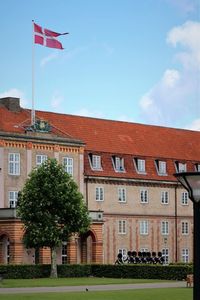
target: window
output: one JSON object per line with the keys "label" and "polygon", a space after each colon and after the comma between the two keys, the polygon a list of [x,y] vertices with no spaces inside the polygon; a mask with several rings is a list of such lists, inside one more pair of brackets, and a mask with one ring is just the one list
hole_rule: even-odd
{"label": "window", "polygon": [[62,253],[61,255],[62,259],[62,264],[67,264],[67,242],[62,242]]}
{"label": "window", "polygon": [[164,263],[167,264],[169,263],[169,249],[167,248],[163,248],[162,251],[162,256],[164,259]]}
{"label": "window", "polygon": [[140,173],[144,174],[146,172],[145,165],[145,161],[146,160],[142,159],[135,158],[135,163],[137,172]]}
{"label": "window", "polygon": [[112,158],[114,166],[116,172],[122,172],[126,171],[124,169],[124,159],[119,157],[113,156]]}
{"label": "window", "polygon": [[148,203],[148,191],[146,190],[140,190],[140,199],[141,203]]}
{"label": "window", "polygon": [[189,223],[187,221],[183,221],[181,224],[181,229],[182,235],[188,235],[189,233]]}
{"label": "window", "polygon": [[100,170],[102,169],[101,166],[101,156],[95,155],[91,155],[91,161],[92,169],[96,170]]}
{"label": "window", "polygon": [[96,201],[103,201],[104,199],[104,188],[102,187],[96,187],[96,189],[95,196],[96,194],[95,198],[96,196]]}
{"label": "window", "polygon": [[189,262],[189,249],[187,248],[183,248],[182,251],[182,256],[181,254],[182,258],[182,262],[187,263]]}
{"label": "window", "polygon": [[8,160],[8,171],[9,175],[20,175],[20,154],[18,153],[9,153]]}
{"label": "window", "polygon": [[169,233],[169,222],[167,221],[162,221],[161,224],[161,234],[164,235],[168,235]]}
{"label": "window", "polygon": [[73,176],[73,158],[68,157],[64,157],[63,159],[63,163],[65,171],[69,174]]}
{"label": "window", "polygon": [[118,225],[118,233],[121,234],[126,234],[126,221],[124,220],[119,220]]}
{"label": "window", "polygon": [[158,174],[159,175],[163,176],[167,175],[167,165],[165,161],[157,160],[155,160],[156,169]]}
{"label": "window", "polygon": [[127,257],[127,249],[125,248],[119,248],[118,250],[118,254],[121,253],[122,254],[122,258],[124,261]]}
{"label": "window", "polygon": [[167,174],[166,169],[166,162],[164,161],[158,161],[158,171],[159,175],[166,175]]}
{"label": "window", "polygon": [[47,159],[47,155],[36,155],[36,166],[41,166],[43,162],[45,162]]}
{"label": "window", "polygon": [[179,172],[186,172],[187,171],[187,167],[186,163],[176,162],[176,171]]}
{"label": "window", "polygon": [[188,192],[182,192],[181,197],[181,204],[184,205],[188,205],[188,200],[189,196],[188,198]]}
{"label": "window", "polygon": [[140,251],[140,252],[144,253],[142,252],[148,252],[149,251],[148,248],[141,248]]}
{"label": "window", "polygon": [[126,202],[126,189],[124,188],[119,187],[118,190],[118,201],[121,202]]}
{"label": "window", "polygon": [[161,191],[161,203],[164,204],[169,204],[169,192],[167,191]]}
{"label": "window", "polygon": [[200,172],[200,164],[198,163],[195,165],[196,169],[195,167],[196,171]]}
{"label": "window", "polygon": [[144,220],[145,221],[140,221],[140,234],[143,235],[147,235],[148,233],[148,221]]}
{"label": "window", "polygon": [[11,208],[15,208],[17,204],[18,195],[18,191],[9,191],[9,200],[8,198],[9,203],[9,207]]}

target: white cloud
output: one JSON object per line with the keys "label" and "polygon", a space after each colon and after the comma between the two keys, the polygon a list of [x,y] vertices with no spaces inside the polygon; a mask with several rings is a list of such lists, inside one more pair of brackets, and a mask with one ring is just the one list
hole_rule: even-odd
{"label": "white cloud", "polygon": [[195,22],[189,21],[180,26],[176,27],[171,30],[168,34],[167,38],[167,42],[175,47],[179,45],[185,48],[186,50],[177,54],[177,59],[182,63],[185,68],[196,68],[200,69],[200,22]]}
{"label": "white cloud", "polygon": [[20,99],[20,104],[22,107],[26,107],[29,102],[25,97],[24,94],[24,92],[15,88],[13,88],[0,94],[0,98],[9,97],[15,97]]}
{"label": "white cloud", "polygon": [[50,103],[51,103],[52,110],[55,112],[61,112],[62,110],[62,104],[64,100],[64,97],[59,94],[60,93],[55,92],[54,95],[53,95]]}
{"label": "white cloud", "polygon": [[90,45],[85,45],[87,46],[81,46],[73,49],[66,52],[65,57],[68,61],[69,60],[75,57],[80,54],[85,52],[89,49]]}
{"label": "white cloud", "polygon": [[200,84],[200,22],[187,22],[180,26],[174,28],[167,34],[167,42],[175,47],[178,47],[175,57],[180,64],[180,70],[173,68],[165,70],[161,79],[148,91],[142,96],[140,100],[141,115],[145,123],[157,124],[167,126],[179,127],[189,120],[195,117],[197,109],[200,93],[199,95],[200,90],[198,87]]}
{"label": "white cloud", "polygon": [[83,116],[97,118],[104,118],[102,113],[98,111],[90,111],[86,108],[83,108],[79,110],[74,112],[73,114]]}
{"label": "white cloud", "polygon": [[55,53],[52,53],[42,59],[40,63],[40,66],[43,67],[50,62],[58,57],[58,53],[57,52],[53,52]]}
{"label": "white cloud", "polygon": [[120,115],[117,119],[116,117],[117,120],[127,122],[134,122],[136,121],[132,119],[134,118],[131,118],[125,115]]}
{"label": "white cloud", "polygon": [[197,1],[199,0],[168,0],[166,1],[172,4],[172,5],[178,9],[181,13],[185,14],[189,14],[195,12],[195,11],[197,7]]}
{"label": "white cloud", "polygon": [[172,88],[176,86],[180,78],[180,75],[178,71],[173,69],[171,70],[167,69],[169,70],[166,70],[164,74],[162,79],[162,83],[164,87]]}
{"label": "white cloud", "polygon": [[186,126],[187,129],[195,130],[200,131],[200,119],[195,119],[192,123]]}

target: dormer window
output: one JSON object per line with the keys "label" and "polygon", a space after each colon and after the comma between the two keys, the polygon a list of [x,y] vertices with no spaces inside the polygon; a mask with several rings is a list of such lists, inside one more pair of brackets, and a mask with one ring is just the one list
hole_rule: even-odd
{"label": "dormer window", "polygon": [[176,167],[176,171],[179,173],[188,171],[187,170],[187,166],[186,163],[177,162],[175,163]]}
{"label": "dormer window", "polygon": [[156,167],[158,174],[158,175],[162,175],[163,176],[167,175],[167,165],[165,161],[157,160],[154,162],[156,163]]}
{"label": "dormer window", "polygon": [[125,171],[124,166],[124,158],[119,157],[115,156],[113,156],[112,159],[115,171],[118,172],[123,172]]}
{"label": "dormer window", "polygon": [[141,174],[146,174],[145,161],[144,159],[135,158],[134,160],[137,172]]}
{"label": "dormer window", "polygon": [[200,172],[200,163],[196,163],[195,166],[195,171]]}
{"label": "dormer window", "polygon": [[92,169],[95,170],[102,170],[101,163],[101,156],[92,154],[89,155],[89,156]]}

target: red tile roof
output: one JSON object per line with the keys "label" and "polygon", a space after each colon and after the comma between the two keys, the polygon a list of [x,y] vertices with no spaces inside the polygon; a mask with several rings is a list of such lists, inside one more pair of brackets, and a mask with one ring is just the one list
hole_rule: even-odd
{"label": "red tile roof", "polygon": [[[117,121],[106,120],[72,115],[53,113],[52,112],[36,111],[36,117],[49,121],[52,126],[61,132],[65,133],[67,136],[81,140],[86,143],[86,149],[89,150],[109,153],[128,154],[143,156],[162,158],[170,158],[188,160],[195,160],[200,161],[200,132],[187,130],[147,125]],[[12,112],[3,107],[0,107],[0,131],[24,133],[23,128],[19,126],[30,119],[30,111],[24,109],[20,112]]]}
{"label": "red tile roof", "polygon": [[[141,124],[92,118],[79,116],[40,111],[36,111],[36,117],[47,121],[59,132],[71,138],[82,140],[86,145],[85,149],[89,152],[102,153],[103,171],[92,171],[89,164],[87,154],[85,158],[85,172],[90,175],[95,174],[102,176],[131,177],[135,174],[136,177],[146,178],[145,175],[139,175],[134,169],[132,159],[137,156],[149,158],[147,165],[151,178],[158,178],[155,169],[154,160],[161,158],[172,161],[168,163],[171,175],[175,172],[174,163],[171,162],[177,160],[200,162],[200,132],[187,130],[170,128],[158,126],[145,125]],[[0,107],[0,131],[16,133],[25,133],[20,124],[30,121],[30,110],[21,109],[21,112],[12,112],[4,107]],[[113,169],[111,162],[111,154],[124,155],[126,173],[116,173]],[[192,164],[190,169],[193,170]]]}

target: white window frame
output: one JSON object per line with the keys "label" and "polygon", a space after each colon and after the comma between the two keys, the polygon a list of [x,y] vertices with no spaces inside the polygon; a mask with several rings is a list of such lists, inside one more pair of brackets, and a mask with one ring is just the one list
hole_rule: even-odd
{"label": "white window frame", "polygon": [[100,186],[98,187],[96,187],[95,190],[95,197],[96,201],[104,201],[104,188]]}
{"label": "white window frame", "polygon": [[169,204],[169,191],[164,190],[162,191],[161,192],[161,203],[165,205]]}
{"label": "white window frame", "polygon": [[164,235],[169,235],[169,222],[164,220],[165,221],[161,221],[161,234]]}
{"label": "white window frame", "polygon": [[119,157],[115,156],[114,155],[113,160],[114,168],[116,172],[125,172],[124,163],[124,158]]}
{"label": "white window frame", "polygon": [[149,228],[149,224],[148,220],[143,220],[139,222],[140,231],[140,235],[148,235]]}
{"label": "white window frame", "polygon": [[142,247],[144,248],[139,249],[141,250],[139,251],[143,253],[144,252],[149,252],[148,248]]}
{"label": "white window frame", "polygon": [[187,248],[182,248],[181,253],[182,262],[185,263],[189,263],[189,249]]}
{"label": "white window frame", "polygon": [[136,158],[134,160],[136,168],[137,173],[142,174],[146,174],[146,163],[144,159]]}
{"label": "white window frame", "polygon": [[186,172],[187,170],[187,164],[185,163],[178,162],[178,172]]}
{"label": "white window frame", "polygon": [[102,169],[101,164],[101,156],[97,155],[93,155],[93,153],[91,157],[92,169],[95,170],[100,170]]}
{"label": "white window frame", "polygon": [[127,224],[126,220],[119,220],[118,223],[118,234],[126,234],[126,230]]}
{"label": "white window frame", "polygon": [[127,256],[127,249],[125,248],[119,248],[118,251],[118,255],[119,253],[122,254],[122,260],[126,260]]}
{"label": "white window frame", "polygon": [[187,191],[185,191],[181,193],[181,204],[184,205],[189,205],[189,196]]}
{"label": "white window frame", "polygon": [[196,171],[199,172],[200,172],[200,163],[197,163],[196,166]]}
{"label": "white window frame", "polygon": [[118,187],[118,201],[121,203],[126,203],[126,188],[122,187]]}
{"label": "white window frame", "polygon": [[61,256],[62,264],[67,264],[67,255],[68,257],[67,252],[67,242],[63,241],[65,242],[62,242],[61,249]]}
{"label": "white window frame", "polygon": [[18,195],[18,191],[9,191],[8,194],[8,200],[9,208],[16,208],[17,204]]}
{"label": "white window frame", "polygon": [[181,224],[181,231],[182,235],[189,235],[189,222],[187,221],[182,221]]}
{"label": "white window frame", "polygon": [[162,256],[164,259],[164,264],[169,264],[169,248],[165,247],[167,248],[164,248],[161,250]]}
{"label": "white window frame", "polygon": [[48,159],[48,156],[46,155],[40,154],[42,155],[38,154],[36,156],[36,166],[41,166],[43,163],[44,162]]}
{"label": "white window frame", "polygon": [[20,153],[9,153],[8,156],[8,173],[9,175],[13,175],[17,176],[20,175]]}
{"label": "white window frame", "polygon": [[167,173],[167,163],[164,161],[160,161],[159,159],[158,164],[158,174],[161,175],[166,175]]}
{"label": "white window frame", "polygon": [[70,175],[73,176],[73,158],[71,157],[65,156],[67,157],[63,157],[63,164],[65,172],[66,172]]}
{"label": "white window frame", "polygon": [[140,203],[145,204],[149,202],[148,190],[146,189],[141,189],[140,192]]}

